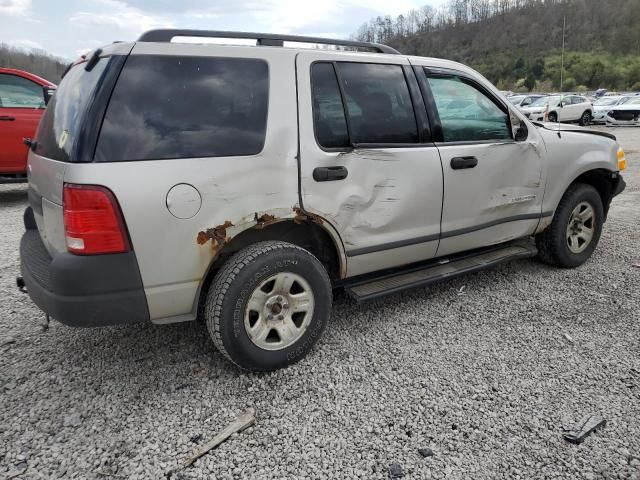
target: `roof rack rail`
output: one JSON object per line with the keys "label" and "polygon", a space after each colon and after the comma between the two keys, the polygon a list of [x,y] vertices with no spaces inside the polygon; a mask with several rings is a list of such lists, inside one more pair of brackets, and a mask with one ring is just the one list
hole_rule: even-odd
{"label": "roof rack rail", "polygon": [[194,37],[217,38],[250,39],[256,39],[257,45],[266,46],[283,46],[284,42],[290,42],[309,43],[371,49],[379,53],[394,54],[400,54],[400,52],[393,48],[386,45],[375,43],[302,36],[244,32],[220,31],[195,30],[185,29],[157,29],[148,31],[142,34],[138,40],[141,42],[170,42],[175,37]]}

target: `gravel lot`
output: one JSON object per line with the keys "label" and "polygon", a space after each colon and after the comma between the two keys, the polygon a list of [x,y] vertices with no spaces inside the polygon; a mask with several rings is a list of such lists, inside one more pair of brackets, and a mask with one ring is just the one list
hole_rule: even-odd
{"label": "gravel lot", "polygon": [[[294,367],[274,373],[257,375],[238,372],[214,350],[204,327],[193,324],[74,330],[52,321],[49,331],[42,330],[43,314],[13,286],[18,270],[18,242],[23,230],[21,215],[27,203],[25,186],[0,186],[0,476],[26,478],[162,478],[195,447],[214,436],[249,405],[257,409],[257,425],[233,437],[173,478],[389,478],[389,464],[399,463],[406,478],[640,478],[640,269],[631,265],[640,262],[640,129],[620,129],[613,131],[628,153],[627,190],[615,200],[598,249],[590,262],[575,271],[556,270],[529,259],[359,307],[342,297],[336,301],[332,322],[313,353]],[[562,428],[590,413],[602,414],[609,423],[578,447],[561,439]],[[431,447],[435,456],[423,459],[417,449]]]}

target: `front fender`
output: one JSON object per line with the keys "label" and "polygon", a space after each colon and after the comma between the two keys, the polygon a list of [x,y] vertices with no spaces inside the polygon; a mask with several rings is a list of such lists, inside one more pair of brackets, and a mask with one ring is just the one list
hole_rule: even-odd
{"label": "front fender", "polygon": [[[596,135],[587,135],[580,131],[553,131],[542,128],[538,128],[544,140],[547,153],[547,170],[545,190],[543,201],[543,212],[554,212],[562,197],[571,184],[575,182],[579,177],[590,171],[602,171],[613,174],[617,172],[617,152],[619,147],[616,141],[604,136]],[[540,223],[539,230],[544,229],[551,221],[553,217],[549,217]]]}

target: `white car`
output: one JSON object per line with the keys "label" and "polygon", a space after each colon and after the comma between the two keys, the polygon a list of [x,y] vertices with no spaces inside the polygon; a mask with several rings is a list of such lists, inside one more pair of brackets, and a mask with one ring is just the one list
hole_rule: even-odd
{"label": "white car", "polygon": [[635,97],[625,96],[604,96],[596,100],[593,104],[593,112],[592,123],[606,123],[606,115],[609,110],[611,110],[611,107],[624,104],[630,100]]}
{"label": "white car", "polygon": [[537,94],[531,95],[516,95],[508,97],[507,98],[513,105],[521,109],[529,106],[535,101],[541,98],[545,98],[545,95]]}
{"label": "white car", "polygon": [[564,122],[577,122],[581,125],[586,125],[590,123],[593,116],[593,106],[589,100],[585,97],[576,95],[552,95],[547,97],[543,97],[533,102],[529,107],[521,108],[524,114],[533,121]]}
{"label": "white car", "polygon": [[634,97],[626,97],[629,99],[623,104],[619,104],[609,108],[605,115],[605,121],[608,126],[640,126],[640,96],[636,96]]}

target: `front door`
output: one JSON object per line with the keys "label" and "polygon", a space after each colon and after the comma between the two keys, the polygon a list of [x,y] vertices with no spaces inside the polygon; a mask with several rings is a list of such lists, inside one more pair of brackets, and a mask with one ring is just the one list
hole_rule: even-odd
{"label": "front door", "polygon": [[44,92],[41,86],[29,80],[19,76],[10,74],[0,74],[0,174],[25,174],[28,147],[23,143],[23,138],[34,136],[36,130],[45,105],[44,100]]}
{"label": "front door", "polygon": [[335,62],[335,54],[312,51],[298,54],[296,62],[298,85],[300,152],[300,184],[302,205],[305,210],[319,215],[340,233],[348,259],[347,272],[349,276],[428,259],[436,254],[439,239],[442,202],[442,169],[438,150],[430,141],[426,112],[415,76],[406,58],[399,56],[382,56],[364,59],[361,55],[341,54],[341,61]]}
{"label": "front door", "polygon": [[434,100],[429,110],[436,130],[440,130],[437,145],[442,159],[444,180],[444,193],[441,240],[437,255],[441,256],[499,243],[532,234],[540,220],[543,195],[542,165],[543,143],[533,127],[529,128],[527,140],[515,142],[508,108],[492,90],[492,86],[479,81],[461,72],[431,69],[420,69],[424,88],[430,91]]}

